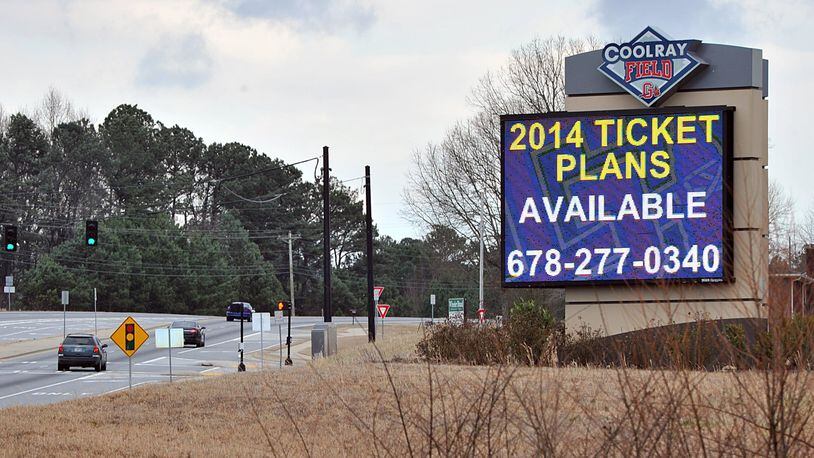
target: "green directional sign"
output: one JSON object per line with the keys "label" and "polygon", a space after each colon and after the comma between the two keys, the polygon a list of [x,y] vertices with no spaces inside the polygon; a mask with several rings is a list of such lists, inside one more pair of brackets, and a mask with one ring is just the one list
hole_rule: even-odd
{"label": "green directional sign", "polygon": [[448,316],[450,321],[463,322],[464,312],[465,298],[450,298],[448,301]]}

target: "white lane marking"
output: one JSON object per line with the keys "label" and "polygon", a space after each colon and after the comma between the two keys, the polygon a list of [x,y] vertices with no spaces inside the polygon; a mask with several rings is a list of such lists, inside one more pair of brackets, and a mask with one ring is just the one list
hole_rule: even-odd
{"label": "white lane marking", "polygon": [[[101,393],[102,395],[112,393],[126,389],[130,388],[130,387],[129,383],[128,385],[108,391]],[[146,381],[144,382],[140,382],[132,385],[132,387],[134,387],[148,383],[152,383],[150,381]]]}
{"label": "white lane marking", "polygon": [[[211,344],[208,344],[207,347],[213,347],[231,342],[235,342],[240,340],[240,336],[229,340]],[[244,335],[244,340],[250,337],[254,336],[259,335],[259,332],[257,332],[252,334]],[[180,354],[186,353],[192,351],[197,350],[197,348],[196,348],[191,349],[177,352]]]}
{"label": "white lane marking", "polygon": [[4,337],[14,336],[15,335],[28,333],[33,334],[39,334],[36,330],[28,329],[25,330],[1,335]]}
{"label": "white lane marking", "polygon": [[207,372],[215,370],[220,369],[220,367],[213,367],[208,369],[207,369],[200,372],[200,374],[207,373]]}
{"label": "white lane marking", "polygon": [[100,373],[95,373],[86,376],[80,377],[75,379],[67,380],[48,385],[27,390],[3,396],[0,397],[0,401],[1,400],[28,393],[38,391],[55,386],[61,385],[67,383],[75,382],[81,380],[94,377],[102,374]]}
{"label": "white lane marking", "polygon": [[165,358],[167,358],[163,356],[161,357],[155,358],[147,361],[136,363],[136,365],[145,365]]}

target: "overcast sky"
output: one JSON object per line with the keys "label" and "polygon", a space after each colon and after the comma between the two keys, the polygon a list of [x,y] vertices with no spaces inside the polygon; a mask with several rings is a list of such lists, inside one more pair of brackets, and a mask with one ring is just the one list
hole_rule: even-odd
{"label": "overcast sky", "polygon": [[34,107],[52,85],[99,122],[119,103],[137,104],[165,124],[186,126],[207,142],[239,141],[264,153],[291,162],[321,154],[321,145],[330,145],[333,174],[343,179],[359,177],[365,164],[372,166],[374,217],[381,231],[397,238],[421,234],[402,218],[402,194],[413,151],[438,139],[449,126],[473,112],[465,100],[470,89],[486,71],[497,69],[513,49],[535,38],[561,34],[576,37],[595,36],[603,42],[629,39],[650,24],[676,39],[695,38],[705,41],[761,48],[770,63],[770,176],[780,181],[794,195],[801,211],[814,206],[811,188],[814,155],[804,145],[812,143],[804,137],[814,90],[814,31],[808,22],[814,15],[812,1],[700,0],[677,2],[589,1],[483,1],[479,0],[339,1],[330,0],[46,1],[4,1],[0,18],[0,101],[7,112]]}

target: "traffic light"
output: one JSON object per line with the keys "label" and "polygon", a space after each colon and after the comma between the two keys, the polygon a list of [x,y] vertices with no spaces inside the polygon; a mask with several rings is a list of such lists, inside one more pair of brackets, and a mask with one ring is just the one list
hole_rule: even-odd
{"label": "traffic light", "polygon": [[132,323],[125,323],[125,350],[130,351],[135,349],[135,325]]}
{"label": "traffic light", "polygon": [[16,252],[18,247],[17,234],[17,227],[12,225],[5,225],[4,228],[4,236],[3,240],[4,246],[6,252]]}
{"label": "traffic light", "polygon": [[282,300],[277,302],[277,310],[280,311],[285,311],[290,310],[290,302],[288,301],[282,301]]}
{"label": "traffic light", "polygon": [[85,234],[86,246],[96,246],[98,243],[98,222],[94,220],[86,220]]}

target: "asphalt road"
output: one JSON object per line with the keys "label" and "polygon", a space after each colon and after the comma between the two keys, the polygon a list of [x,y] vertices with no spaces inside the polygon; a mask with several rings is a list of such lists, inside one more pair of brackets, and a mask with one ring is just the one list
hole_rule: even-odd
{"label": "asphalt road", "polygon": [[[109,332],[103,332],[117,327],[128,314],[112,313],[99,313],[98,326],[103,343],[108,343],[108,356],[107,371],[97,373],[92,368],[84,369],[75,368],[69,372],[57,372],[57,343],[48,350],[0,359],[0,408],[23,404],[43,404],[113,392],[128,388],[128,359],[108,337]],[[169,381],[169,354],[167,349],[156,349],[153,327],[163,326],[176,319],[198,319],[206,328],[206,346],[201,348],[187,347],[172,350],[172,370],[174,380],[236,372],[239,356],[240,322],[226,322],[225,317],[194,317],[179,315],[131,314],[149,332],[150,338],[132,358],[132,383],[134,387],[144,384]],[[60,340],[63,331],[62,312],[6,312],[0,314],[0,346],[9,348],[12,341],[15,353],[27,353],[26,348],[37,348],[37,344],[42,345],[42,339]],[[260,349],[260,334],[251,330],[251,322],[244,325],[245,358],[250,370],[259,370],[259,364],[256,357]],[[264,333],[265,369],[275,369],[281,343],[276,325],[272,331]],[[93,314],[88,312],[68,313],[67,332],[94,332]],[[296,317],[292,323],[292,339],[309,339],[311,328],[316,323],[322,321],[322,317]],[[351,318],[338,317],[333,320],[338,323],[349,323]],[[402,321],[419,321],[416,319],[392,319]],[[287,329],[283,326],[283,343]]]}

